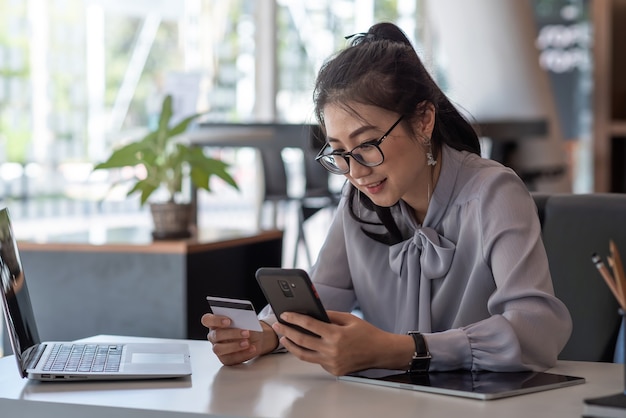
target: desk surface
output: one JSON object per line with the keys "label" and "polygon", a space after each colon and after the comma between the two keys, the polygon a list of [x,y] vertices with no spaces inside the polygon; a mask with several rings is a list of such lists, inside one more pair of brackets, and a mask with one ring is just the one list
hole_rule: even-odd
{"label": "desk surface", "polygon": [[[619,392],[623,387],[623,366],[609,363],[561,362],[551,372],[581,376],[588,380],[585,384],[497,400],[482,401],[339,381],[318,366],[302,362],[289,354],[268,355],[244,365],[232,367],[222,367],[206,341],[188,341],[191,353],[193,376],[179,380],[122,382],[38,383],[20,379],[13,356],[0,359],[0,408],[3,416],[38,417],[46,413],[52,416],[101,418],[120,417],[191,417],[196,416],[227,417],[411,417],[449,417],[460,416],[467,418],[488,416],[513,418],[544,417],[580,417],[584,410],[583,398],[608,395]],[[150,341],[153,339],[124,337],[128,340]],[[108,336],[97,336],[89,340],[108,340]]]}

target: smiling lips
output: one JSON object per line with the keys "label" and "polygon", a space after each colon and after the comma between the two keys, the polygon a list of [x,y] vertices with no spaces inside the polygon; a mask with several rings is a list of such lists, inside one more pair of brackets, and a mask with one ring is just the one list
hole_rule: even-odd
{"label": "smiling lips", "polygon": [[372,194],[376,194],[382,191],[386,179],[381,181],[380,181],[366,185],[364,186],[367,191]]}

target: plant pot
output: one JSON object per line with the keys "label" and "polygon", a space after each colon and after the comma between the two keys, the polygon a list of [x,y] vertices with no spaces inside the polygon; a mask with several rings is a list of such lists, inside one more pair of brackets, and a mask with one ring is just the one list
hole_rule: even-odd
{"label": "plant pot", "polygon": [[191,237],[190,228],[190,222],[192,210],[191,204],[169,203],[151,203],[150,208],[154,224],[154,228],[152,235],[154,239],[180,239]]}

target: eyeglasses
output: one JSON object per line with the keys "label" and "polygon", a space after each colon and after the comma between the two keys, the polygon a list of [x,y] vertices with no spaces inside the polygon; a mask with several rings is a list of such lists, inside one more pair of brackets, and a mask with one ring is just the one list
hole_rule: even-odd
{"label": "eyeglasses", "polygon": [[384,155],[379,145],[385,140],[392,131],[399,123],[403,118],[403,114],[378,140],[370,141],[361,144],[349,151],[333,151],[328,142],[320,151],[315,159],[327,170],[333,174],[345,174],[349,172],[350,168],[350,161],[347,156],[352,157],[356,162],[364,166],[373,167],[380,165],[384,162]]}

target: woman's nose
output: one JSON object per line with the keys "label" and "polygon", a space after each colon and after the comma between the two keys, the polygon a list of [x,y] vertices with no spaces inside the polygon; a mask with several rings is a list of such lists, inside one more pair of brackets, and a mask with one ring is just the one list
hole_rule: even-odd
{"label": "woman's nose", "polygon": [[350,167],[349,173],[352,178],[358,178],[363,177],[367,175],[371,172],[372,168],[370,167],[365,166],[359,163],[353,159],[350,163]]}

